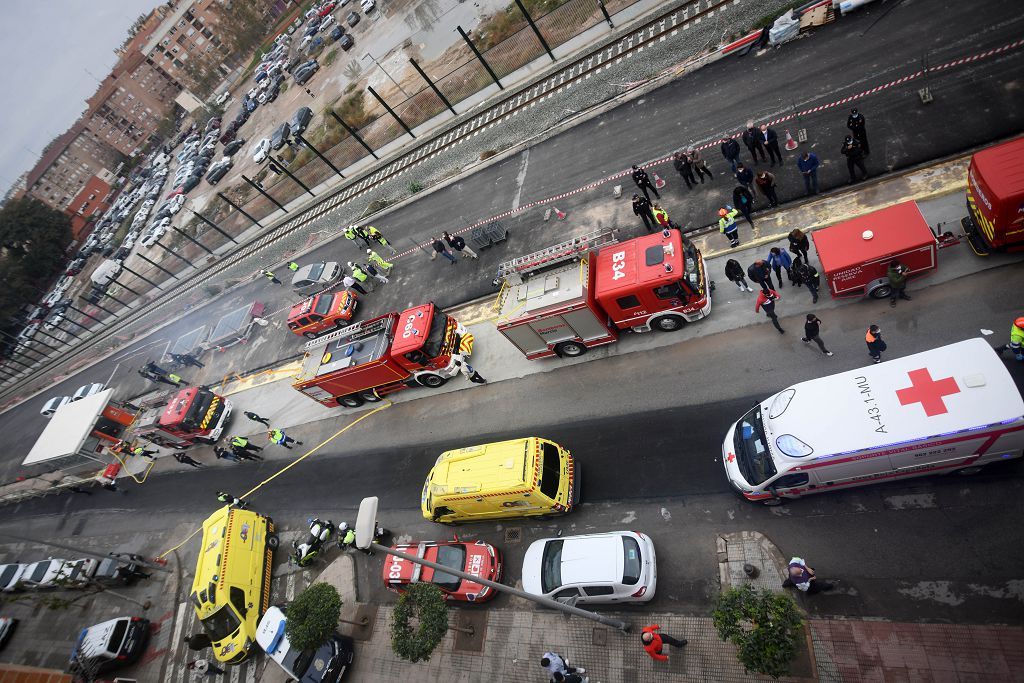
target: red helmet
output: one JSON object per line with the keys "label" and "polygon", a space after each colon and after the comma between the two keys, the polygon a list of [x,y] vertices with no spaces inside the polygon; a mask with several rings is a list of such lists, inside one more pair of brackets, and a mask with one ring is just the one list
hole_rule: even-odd
{"label": "red helmet", "polygon": [[1024,316],[1020,316],[1014,321],[1014,325],[1020,329],[1024,329]]}

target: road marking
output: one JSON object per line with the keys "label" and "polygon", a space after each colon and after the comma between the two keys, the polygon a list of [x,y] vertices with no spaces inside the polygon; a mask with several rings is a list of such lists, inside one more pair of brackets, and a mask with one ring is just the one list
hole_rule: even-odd
{"label": "road marking", "polygon": [[[184,612],[187,606],[186,602],[180,603],[176,612],[173,633],[168,649],[172,658],[177,651],[178,645],[182,640],[181,634],[183,629],[185,616]],[[164,679],[165,683],[170,683],[174,670],[168,666]]]}

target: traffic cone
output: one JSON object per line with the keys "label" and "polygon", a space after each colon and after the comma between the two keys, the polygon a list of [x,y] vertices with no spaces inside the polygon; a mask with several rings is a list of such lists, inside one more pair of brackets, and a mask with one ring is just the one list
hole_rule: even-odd
{"label": "traffic cone", "polygon": [[791,135],[788,129],[786,129],[785,134],[786,139],[785,143],[785,147],[788,151],[792,151],[798,147],[798,143]]}
{"label": "traffic cone", "polygon": [[653,173],[654,182],[655,188],[659,190],[663,189],[667,185],[666,181],[661,178],[657,173]]}
{"label": "traffic cone", "polygon": [[150,561],[161,566],[166,566],[169,561],[165,558],[161,557],[157,556],[159,557],[155,557]]}
{"label": "traffic cone", "polygon": [[554,212],[558,219],[559,220],[565,220],[567,214],[556,207],[552,206],[552,208]]}

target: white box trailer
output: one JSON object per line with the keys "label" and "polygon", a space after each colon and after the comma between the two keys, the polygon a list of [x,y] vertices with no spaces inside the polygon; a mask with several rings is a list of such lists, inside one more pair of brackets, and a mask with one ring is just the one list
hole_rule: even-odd
{"label": "white box trailer", "polygon": [[796,384],[759,403],[728,429],[722,448],[723,465],[729,484],[749,501],[778,504],[782,499],[903,478],[958,471],[969,474],[989,463],[1021,457],[1024,452],[1024,400],[999,356],[984,339],[976,338],[890,361]]}

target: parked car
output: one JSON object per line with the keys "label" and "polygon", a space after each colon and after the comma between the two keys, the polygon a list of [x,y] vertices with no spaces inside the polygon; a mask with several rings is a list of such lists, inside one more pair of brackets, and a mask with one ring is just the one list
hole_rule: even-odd
{"label": "parked car", "polygon": [[307,47],[305,51],[307,55],[312,54],[317,50],[321,48],[324,44],[323,38],[318,36],[311,41]]}
{"label": "parked car", "polygon": [[65,272],[66,275],[76,275],[81,272],[86,262],[85,258],[77,258],[70,262]]}
{"label": "parked car", "polygon": [[277,127],[272,134],[271,139],[271,148],[274,150],[279,150],[287,143],[290,137],[290,126],[288,122],[284,122]]}
{"label": "parked car", "polygon": [[60,559],[50,559],[39,561],[28,565],[23,576],[22,580],[25,585],[31,588],[39,589],[55,587],[58,579],[61,574],[65,564],[70,564],[68,561]]}
{"label": "parked car", "polygon": [[290,129],[292,134],[301,134],[306,130],[313,116],[313,112],[309,107],[303,106],[298,109],[293,116],[289,124]]}
{"label": "parked car", "polygon": [[344,34],[338,41],[338,43],[345,52],[349,50],[354,46],[354,41],[350,34]]}
{"label": "parked car", "polygon": [[295,83],[300,85],[304,84],[310,80],[317,70],[315,67],[304,66],[295,71],[294,78]]}
{"label": "parked car", "polygon": [[182,190],[186,193],[190,191],[196,187],[200,182],[202,178],[201,174],[197,175],[192,175],[187,178],[182,185]]}
{"label": "parked car", "polygon": [[337,280],[341,275],[341,265],[336,262],[319,262],[300,267],[294,274],[292,280],[292,286],[298,293],[305,294],[322,290]]}
{"label": "parked car", "polygon": [[205,133],[209,134],[216,129],[219,129],[221,125],[221,118],[216,117],[210,119],[207,123],[205,129]]}
{"label": "parked car", "polygon": [[206,177],[207,182],[211,185],[216,185],[227,173],[231,168],[233,164],[229,161],[225,164],[220,162],[214,165],[209,172]]}
{"label": "parked car", "polygon": [[356,12],[352,11],[347,15],[346,20],[350,27],[354,27],[359,23],[360,19],[360,15]]}
{"label": "parked car", "polygon": [[18,622],[17,618],[3,617],[0,620],[0,650],[4,647],[11,637],[16,629]]}
{"label": "parked car", "polygon": [[0,565],[0,591],[5,592],[11,592],[17,590],[28,565],[15,563],[11,564]]}
{"label": "parked car", "polygon": [[329,34],[332,41],[338,41],[341,37],[345,35],[343,28],[339,25],[340,26],[335,26]]}
{"label": "parked car", "polygon": [[314,651],[296,651],[290,644],[286,635],[286,615],[278,606],[270,606],[259,622],[256,634],[256,642],[284,672],[289,678],[302,683],[332,683],[341,680],[346,670],[354,660],[354,642],[352,638],[333,633],[329,640]]}
{"label": "parked car", "polygon": [[71,401],[74,402],[101,392],[106,389],[105,385],[101,383],[91,383],[82,386],[77,389],[71,397]]}
{"label": "parked car", "polygon": [[655,550],[650,538],[638,532],[618,531],[537,540],[529,546],[524,557],[522,575],[523,591],[557,600],[571,600],[580,603],[648,602],[654,597],[657,579]]}
{"label": "parked car", "polygon": [[328,14],[323,17],[323,19],[318,29],[320,31],[324,31],[328,28],[335,23],[334,15]]}
{"label": "parked car", "polygon": [[224,155],[229,157],[232,156],[242,148],[246,142],[246,139],[242,138],[237,138],[226,145],[222,151]]}
{"label": "parked car", "polygon": [[266,160],[269,155],[271,148],[271,140],[268,138],[263,138],[253,149],[253,161],[256,163],[261,163]]}
{"label": "parked car", "polygon": [[364,14],[368,14],[375,9],[375,0],[361,0],[361,7]]}
{"label": "parked car", "polygon": [[[149,621],[139,617],[120,617],[85,628],[81,631],[70,659],[68,667],[72,673],[83,672],[101,673],[123,667],[137,661],[144,651],[150,635]],[[93,673],[88,680],[93,680]]]}
{"label": "parked car", "polygon": [[[500,582],[502,566],[501,554],[494,546],[483,541],[456,541],[425,542],[396,545],[393,549],[495,582]],[[387,555],[384,560],[383,577],[385,587],[396,592],[404,592],[411,583],[431,582],[440,588],[446,600],[470,602],[484,602],[495,597],[498,593],[489,587],[473,581],[417,564],[393,555]]]}

